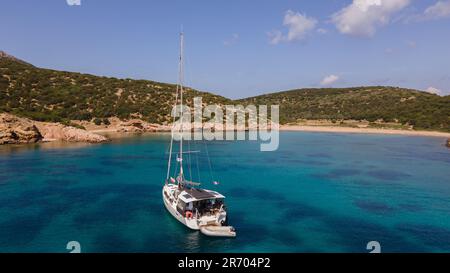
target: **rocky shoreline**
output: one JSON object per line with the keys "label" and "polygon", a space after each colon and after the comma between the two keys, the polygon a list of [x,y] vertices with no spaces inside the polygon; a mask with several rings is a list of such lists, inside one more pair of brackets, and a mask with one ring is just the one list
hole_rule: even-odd
{"label": "rocky shoreline", "polygon": [[43,136],[37,127],[31,120],[17,117],[13,115],[7,114],[0,114],[0,144],[19,144],[34,143],[40,141],[44,138]]}
{"label": "rocky shoreline", "polygon": [[92,143],[99,143],[108,141],[108,138],[85,130],[57,123],[41,122],[33,121],[29,119],[20,117],[6,113],[2,113],[0,116],[0,144],[24,144],[40,142],[53,141],[83,142]]}
{"label": "rocky shoreline", "polygon": [[135,133],[158,132],[171,132],[171,126],[149,123],[140,119],[132,119],[124,121],[114,117],[108,119],[108,125],[96,125],[91,122],[82,121],[73,121],[76,123],[86,128],[88,131],[96,133],[106,133],[110,132],[121,133]]}
{"label": "rocky shoreline", "polygon": [[36,125],[39,130],[44,137],[43,141],[52,141],[59,140],[71,142],[76,142],[99,143],[108,141],[108,138],[99,134],[94,133],[86,131],[86,130],[60,124],[56,123],[45,123],[37,122]]}
{"label": "rocky shoreline", "polygon": [[74,121],[73,123],[79,125],[82,129],[71,126],[64,125],[60,123],[44,122],[34,121],[30,119],[16,116],[8,113],[0,113],[0,145],[7,144],[24,144],[40,142],[59,141],[93,143],[100,143],[108,141],[110,139],[102,134],[107,133],[134,133],[157,132],[166,132],[171,130],[170,126],[152,124],[139,119],[134,119],[126,121],[122,121],[116,118],[110,118],[110,125],[95,125],[94,123],[85,121]]}
{"label": "rocky shoreline", "polygon": [[[60,123],[44,122],[34,121],[27,118],[20,117],[7,113],[0,113],[0,145],[7,144],[23,144],[41,142],[57,141],[91,143],[101,143],[111,140],[103,134],[114,133],[135,133],[158,132],[171,132],[171,127],[167,125],[162,125],[149,123],[140,119],[134,119],[123,121],[117,118],[108,118],[108,125],[97,125],[92,122],[84,121],[73,121],[73,123],[79,125],[82,129],[71,126],[64,125]],[[449,137],[449,133],[437,132],[402,130],[373,129],[365,128],[351,128],[324,126],[288,126],[284,125],[279,128],[282,131],[301,131],[324,132],[368,133],[394,134],[445,137]],[[450,137],[445,142],[446,147],[450,148]]]}

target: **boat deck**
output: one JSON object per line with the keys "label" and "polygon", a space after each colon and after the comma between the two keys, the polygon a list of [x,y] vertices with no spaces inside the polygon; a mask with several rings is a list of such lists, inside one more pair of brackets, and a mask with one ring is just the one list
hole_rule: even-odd
{"label": "boat deck", "polygon": [[185,192],[191,196],[185,196],[187,199],[192,197],[198,200],[207,199],[211,199],[216,197],[214,193],[201,189],[192,188],[190,189],[184,189]]}

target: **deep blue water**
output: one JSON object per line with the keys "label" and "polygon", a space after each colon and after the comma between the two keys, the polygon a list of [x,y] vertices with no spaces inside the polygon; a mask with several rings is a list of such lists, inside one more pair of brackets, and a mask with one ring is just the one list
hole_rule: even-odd
{"label": "deep blue water", "polygon": [[[213,172],[209,172],[206,156],[199,156],[200,170],[193,166],[192,175],[196,181],[200,177],[204,187],[215,189],[227,196],[231,224],[237,228],[238,236],[234,239],[214,239],[186,229],[166,212],[161,199],[161,188],[165,177],[168,140],[167,135],[149,135],[123,139],[100,145],[70,145],[66,147],[56,147],[52,144],[0,147],[0,252],[66,252],[67,241],[79,241],[83,252],[367,252],[366,243],[373,240],[379,241],[383,252],[450,252],[450,150],[443,146],[444,139],[420,137],[291,132],[282,132],[279,151],[273,152],[259,152],[259,142],[208,142]],[[202,143],[196,143],[193,148],[206,152]],[[220,186],[211,185],[211,179],[220,180]]]}

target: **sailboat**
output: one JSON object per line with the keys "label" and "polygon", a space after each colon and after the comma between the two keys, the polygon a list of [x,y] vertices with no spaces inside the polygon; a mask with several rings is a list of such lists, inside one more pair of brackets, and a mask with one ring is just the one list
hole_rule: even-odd
{"label": "sailboat", "polygon": [[[166,179],[162,191],[162,195],[165,207],[173,217],[190,229],[195,230],[199,230],[204,234],[208,236],[223,237],[236,237],[236,232],[233,226],[227,226],[227,210],[224,202],[225,196],[216,191],[200,188],[200,183],[187,180],[184,174],[183,163],[183,155],[192,151],[183,152],[183,136],[179,140],[179,149],[178,153],[173,153],[175,122],[172,129]],[[179,81],[177,87],[175,105],[178,105],[178,98],[182,110],[183,100],[183,49],[184,35],[180,32]],[[172,166],[172,154],[176,154],[175,173],[176,178],[170,177]],[[184,126],[178,129],[182,136]],[[219,182],[213,182],[215,185]]]}

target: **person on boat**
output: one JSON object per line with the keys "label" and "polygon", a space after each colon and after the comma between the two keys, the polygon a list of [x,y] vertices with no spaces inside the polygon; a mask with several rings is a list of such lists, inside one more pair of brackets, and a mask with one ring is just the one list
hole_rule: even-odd
{"label": "person on boat", "polygon": [[191,202],[190,201],[187,205],[185,213],[186,218],[190,218],[189,219],[193,217],[193,203]]}

